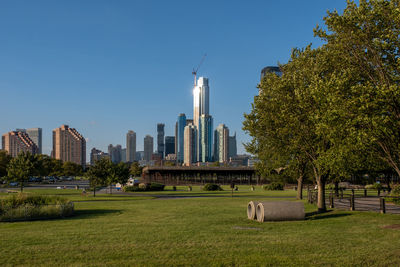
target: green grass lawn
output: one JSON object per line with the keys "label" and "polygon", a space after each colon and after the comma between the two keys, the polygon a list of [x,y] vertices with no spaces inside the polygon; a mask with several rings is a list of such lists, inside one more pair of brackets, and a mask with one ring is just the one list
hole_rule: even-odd
{"label": "green grass lawn", "polygon": [[[306,221],[260,223],[248,220],[246,214],[247,201],[258,199],[276,201],[281,200],[276,196],[280,196],[292,201],[296,191],[266,192],[257,188],[254,193],[245,187],[240,187],[233,197],[226,191],[206,194],[194,186],[192,192],[183,191],[186,187],[178,188],[179,191],[172,191],[118,195],[81,196],[77,190],[58,190],[44,189],[27,191],[34,194],[38,193],[62,195],[75,201],[76,216],[64,219],[11,223],[0,223],[0,266],[14,265],[135,266],[167,266],[174,265],[213,266],[277,266],[338,265],[343,266],[358,265],[400,266],[400,229],[387,229],[382,227],[400,223],[400,216],[365,212],[354,212],[332,211],[324,214],[309,216]],[[179,199],[154,198],[160,195],[174,195],[211,196]],[[306,204],[306,212],[314,212],[316,207]]]}

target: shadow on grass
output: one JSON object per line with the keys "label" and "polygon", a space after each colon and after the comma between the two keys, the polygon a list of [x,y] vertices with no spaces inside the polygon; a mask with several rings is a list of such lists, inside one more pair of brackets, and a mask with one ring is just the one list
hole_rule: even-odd
{"label": "shadow on grass", "polygon": [[78,219],[83,219],[102,216],[104,215],[117,214],[123,213],[122,212],[122,210],[108,209],[86,209],[82,210],[75,210],[74,214],[73,216],[64,218],[65,219],[71,220]]}
{"label": "shadow on grass", "polygon": [[350,213],[330,213],[334,211],[333,210],[329,210],[323,213],[320,213],[317,211],[306,213],[306,220],[314,220],[325,219],[338,218],[353,215]]}

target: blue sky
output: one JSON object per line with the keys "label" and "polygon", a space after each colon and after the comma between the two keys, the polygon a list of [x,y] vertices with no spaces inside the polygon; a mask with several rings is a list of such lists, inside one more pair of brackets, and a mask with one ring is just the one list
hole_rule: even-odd
{"label": "blue sky", "polygon": [[287,62],[292,47],[304,47],[310,43],[317,47],[322,43],[313,37],[313,28],[321,22],[328,9],[342,11],[346,4],[345,0],[272,1],[130,1],[92,0],[42,1],[2,0],[0,6],[0,134],[18,128],[43,127],[43,151],[50,154],[52,144],[51,131],[64,123],[76,128],[87,140],[87,152],[93,147],[106,151],[109,143],[125,145],[125,137],[128,130],[137,131],[137,150],[143,150],[143,138],[147,133],[156,138],[156,123],[166,123],[166,135],[174,135],[174,126],[179,112],[192,118],[192,70],[207,52],[207,56],[198,74],[210,79],[210,112],[214,119],[214,128],[220,123],[225,123],[232,133],[237,132],[239,154],[245,152],[241,143],[249,141],[249,137],[242,130],[243,113],[248,113],[257,90],[261,69],[265,66]]}

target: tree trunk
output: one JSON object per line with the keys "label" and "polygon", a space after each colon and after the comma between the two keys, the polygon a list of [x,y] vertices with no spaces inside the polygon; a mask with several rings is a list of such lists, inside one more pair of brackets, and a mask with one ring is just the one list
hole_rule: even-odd
{"label": "tree trunk", "polygon": [[93,189],[93,195],[95,198],[96,194],[96,186],[94,186]]}
{"label": "tree trunk", "polygon": [[110,183],[109,187],[110,191],[110,194],[112,194],[112,185]]}
{"label": "tree trunk", "polygon": [[20,191],[22,194],[23,190],[23,183],[21,180],[20,185]]}
{"label": "tree trunk", "polygon": [[335,196],[338,197],[339,197],[339,182],[337,181],[334,182],[335,186]]}
{"label": "tree trunk", "polygon": [[298,183],[297,188],[297,200],[299,200],[303,199],[303,193],[302,195],[303,187],[303,175],[300,175],[297,180]]}
{"label": "tree trunk", "polygon": [[319,213],[326,212],[325,194],[325,178],[321,176],[317,179],[318,191],[318,198],[317,202],[318,210]]}

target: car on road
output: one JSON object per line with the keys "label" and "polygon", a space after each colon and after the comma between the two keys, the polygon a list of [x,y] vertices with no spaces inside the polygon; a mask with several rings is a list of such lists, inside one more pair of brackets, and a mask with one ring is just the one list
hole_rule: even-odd
{"label": "car on road", "polygon": [[10,182],[9,185],[12,186],[18,186],[18,182]]}

